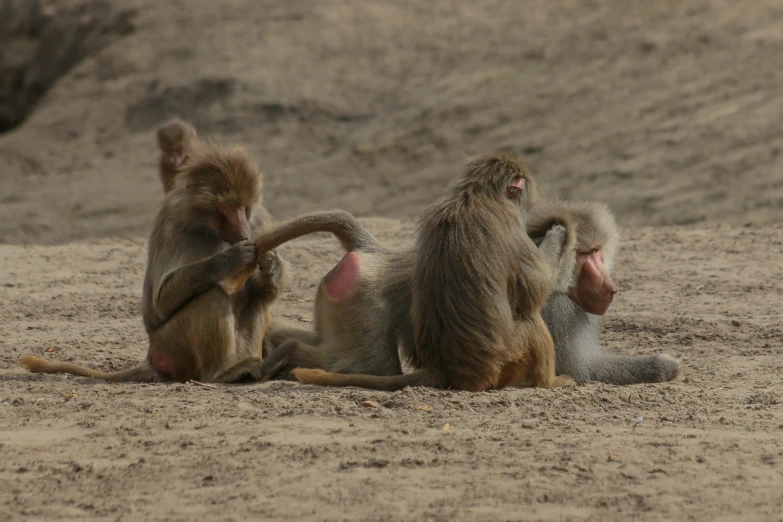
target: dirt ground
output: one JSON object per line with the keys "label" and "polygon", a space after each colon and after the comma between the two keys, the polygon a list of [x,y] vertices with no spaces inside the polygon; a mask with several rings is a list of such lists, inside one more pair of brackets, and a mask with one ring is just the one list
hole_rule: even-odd
{"label": "dirt ground", "polygon": [[[502,520],[780,520],[783,510],[783,332],[780,322],[783,270],[783,228],[713,227],[705,228],[641,228],[627,232],[616,280],[622,292],[607,318],[603,338],[608,348],[633,353],[668,353],[682,360],[682,377],[672,383],[623,387],[598,384],[559,390],[509,390],[478,394],[412,389],[394,393],[325,389],[288,383],[225,386],[105,384],[86,379],[28,375],[14,363],[24,354],[37,354],[116,370],[143,359],[146,347],[138,306],[145,259],[144,241],[98,240],[46,247],[0,246],[3,296],[0,337],[0,519],[151,520]],[[280,253],[297,267],[290,288],[274,312],[305,324],[311,320],[311,298],[316,282],[341,256],[334,239],[313,237],[286,245]],[[405,241],[411,227],[395,220],[366,220],[373,233],[395,245]]]}
{"label": "dirt ground", "polygon": [[[783,204],[783,4],[774,0],[751,2],[714,1],[510,0],[357,1],[141,0],[0,0],[0,520],[711,520],[783,520],[783,229],[779,223]],[[621,387],[598,384],[555,390],[510,390],[475,394],[414,389],[394,393],[325,389],[280,382],[244,386],[110,385],[79,378],[27,375],[16,363],[21,355],[34,354],[115,370],[140,362],[147,350],[139,306],[149,228],[162,195],[155,168],[154,127],[173,114],[193,121],[202,136],[245,145],[265,172],[265,203],[277,219],[316,209],[340,207],[357,214],[384,242],[409,242],[414,218],[457,176],[468,154],[500,149],[518,156],[536,172],[548,196],[607,201],[622,225],[623,242],[614,275],[621,292],[604,322],[604,345],[628,353],[666,353],[681,359],[682,375],[672,383]],[[293,265],[292,284],[275,306],[275,314],[308,325],[316,282],[341,256],[332,238],[312,237],[283,246],[280,253]]]}

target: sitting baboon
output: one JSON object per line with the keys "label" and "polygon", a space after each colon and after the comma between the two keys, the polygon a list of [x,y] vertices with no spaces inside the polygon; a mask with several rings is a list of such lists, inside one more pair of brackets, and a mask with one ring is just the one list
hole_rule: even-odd
{"label": "sitting baboon", "polygon": [[[415,345],[411,357],[417,369],[409,374],[394,376],[330,373],[320,369],[296,368],[291,372],[300,382],[336,386],[354,385],[377,389],[392,390],[414,385],[470,391],[481,391],[523,385],[550,388],[573,382],[569,376],[555,376],[554,344],[539,312],[554,285],[561,252],[575,241],[560,224],[550,227],[538,251],[526,233],[523,216],[530,205],[526,188],[530,174],[522,165],[506,155],[487,155],[470,162],[463,178],[423,215],[418,224],[418,235],[414,251],[411,316],[413,321]],[[326,291],[334,301],[348,297],[359,281],[359,264],[345,264],[325,284]],[[263,235],[256,243],[262,252]],[[293,343],[289,351],[297,349]]]}
{"label": "sitting baboon", "polygon": [[[333,270],[323,278],[317,290],[314,316],[315,332],[280,325],[271,328],[267,337],[269,362],[285,376],[295,367],[326,369],[331,372],[398,376],[402,372],[396,345],[401,344],[405,355],[418,367],[422,351],[416,348],[411,310],[412,302],[411,282],[417,251],[427,248],[427,244],[397,251],[384,246],[347,213],[337,211],[310,214],[289,220],[259,238],[256,243],[260,253],[306,233],[325,231],[335,234],[348,252]],[[552,232],[551,248],[537,252],[526,236],[522,216],[526,207],[536,201],[537,194],[533,175],[510,157],[488,155],[472,163],[462,181],[453,187],[449,199],[443,200],[445,220],[457,223],[451,231],[464,241],[454,247],[462,250],[433,261],[423,261],[420,266],[443,266],[447,271],[449,261],[457,265],[455,269],[482,271],[463,278],[452,277],[451,282],[465,279],[498,294],[511,290],[513,294],[504,298],[512,308],[497,321],[529,314],[537,325],[536,297],[545,297],[554,281],[553,275],[559,268],[561,250],[574,241],[563,227]],[[507,385],[513,377],[482,369],[477,372],[484,381],[473,383],[475,388]],[[507,261],[508,243],[512,243],[518,271],[509,276],[498,275],[498,266]],[[549,386],[555,384],[554,373],[528,377],[519,383]],[[429,237],[430,246],[448,243],[448,239]],[[492,277],[511,277],[515,282],[502,284]],[[542,285],[537,289],[525,288],[525,284]],[[436,382],[436,386],[454,386],[450,383]],[[469,259],[471,251],[475,257],[471,269]],[[526,334],[520,337],[529,339],[536,334]],[[543,354],[538,362],[547,363]],[[470,388],[466,382],[456,386]],[[283,347],[281,342],[294,338]],[[506,332],[508,325],[497,330]]]}
{"label": "sitting baboon", "polygon": [[167,193],[157,214],[149,242],[147,268],[143,287],[142,310],[144,325],[150,340],[146,362],[125,371],[107,373],[73,364],[49,361],[36,357],[25,357],[19,362],[31,371],[41,373],[68,373],[111,381],[186,381],[191,379],[215,382],[234,382],[257,378],[262,367],[261,344],[271,317],[267,306],[281,293],[284,282],[284,265],[276,252],[270,251],[259,257],[251,236],[251,229],[264,230],[268,216],[262,204],[262,175],[243,149],[237,147],[225,149],[211,144],[205,144],[191,151],[191,157],[177,177],[175,187]]}

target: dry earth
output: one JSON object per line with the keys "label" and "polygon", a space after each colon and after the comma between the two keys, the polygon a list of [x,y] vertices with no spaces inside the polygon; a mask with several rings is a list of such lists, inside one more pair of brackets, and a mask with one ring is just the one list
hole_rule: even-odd
{"label": "dry earth", "polygon": [[[386,520],[780,520],[783,513],[783,333],[780,323],[783,271],[783,228],[715,227],[704,228],[642,228],[628,231],[616,277],[622,293],[608,316],[603,337],[608,348],[634,353],[668,353],[682,359],[683,376],[673,383],[622,387],[594,384],[559,390],[511,390],[476,394],[416,389],[393,393],[328,389],[285,383],[204,388],[194,385],[111,385],[80,378],[29,375],[14,364],[22,354],[37,354],[110,369],[126,367],[145,357],[145,339],[138,308],[145,257],[144,241],[99,240],[52,247],[0,246],[2,305],[0,332],[0,417],[0,520],[38,520]],[[286,245],[281,252],[296,268],[290,291],[278,302],[276,313],[306,324],[311,320],[310,300],[319,277],[341,256],[332,238],[315,238]],[[366,220],[372,231],[393,244],[402,242],[411,228],[394,220]]]}
{"label": "dry earth", "polygon": [[[0,520],[631,520],[783,520],[783,229],[779,227],[783,196],[783,4],[779,1],[450,0],[373,2],[325,0],[0,0]],[[39,354],[116,370],[143,359],[146,343],[138,307],[148,231],[160,198],[153,128],[172,114],[194,121],[201,135],[245,145],[266,173],[265,202],[278,219],[315,209],[340,207],[360,215],[381,238],[393,243],[408,239],[412,220],[457,174],[467,154],[498,149],[516,154],[535,170],[550,195],[607,201],[626,228],[616,280],[622,288],[602,335],[607,347],[631,353],[669,353],[682,359],[683,375],[673,383],[625,387],[596,384],[554,391],[518,390],[473,394],[411,389],[396,393],[320,389],[287,383],[207,388],[190,385],[107,385],[83,379],[27,375],[15,363],[22,354]],[[275,313],[308,323],[315,282],[340,256],[333,239],[312,237],[282,248],[296,275]]]}

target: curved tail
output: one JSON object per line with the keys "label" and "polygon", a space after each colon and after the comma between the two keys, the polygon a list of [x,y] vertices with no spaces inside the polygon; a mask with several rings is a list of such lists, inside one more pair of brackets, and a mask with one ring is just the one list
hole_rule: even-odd
{"label": "curved tail", "polygon": [[308,213],[279,223],[271,230],[260,235],[254,240],[259,256],[287,242],[307,234],[318,232],[326,232],[334,234],[347,251],[363,251],[367,252],[380,251],[385,251],[386,247],[381,243],[348,212],[339,210]]}
{"label": "curved tail", "polygon": [[145,362],[138,366],[129,369],[116,372],[105,372],[70,363],[51,361],[41,358],[33,356],[26,356],[19,360],[19,364],[23,366],[33,373],[44,373],[51,374],[68,373],[74,375],[93,378],[111,382],[154,382],[154,372],[150,366]]}
{"label": "curved tail", "polygon": [[298,381],[304,384],[311,384],[323,386],[352,386],[385,391],[397,391],[409,386],[436,386],[435,380],[427,371],[419,370],[409,374],[390,376],[380,376],[365,374],[347,374],[333,373],[318,369],[296,368],[291,373]]}

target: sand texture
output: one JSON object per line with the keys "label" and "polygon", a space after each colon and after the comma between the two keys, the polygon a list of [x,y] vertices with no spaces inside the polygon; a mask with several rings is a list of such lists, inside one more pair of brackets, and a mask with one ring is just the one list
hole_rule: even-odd
{"label": "sand texture", "polygon": [[[682,378],[669,384],[619,387],[600,384],[557,390],[509,390],[479,394],[411,389],[393,393],[326,389],[283,382],[228,386],[104,384],[81,378],[28,375],[14,363],[23,354],[37,354],[108,369],[120,369],[141,360],[147,351],[138,306],[145,259],[144,242],[103,240],[52,247],[1,247],[3,301],[0,345],[0,519],[242,520],[249,516],[271,520],[627,520],[636,515],[648,520],[778,520],[783,509],[783,329],[780,324],[783,266],[783,230],[728,227],[674,229],[666,227],[629,230],[615,279],[623,292],[608,316],[602,338],[610,349],[631,353],[667,353],[682,359]],[[275,306],[275,313],[306,325],[312,320],[311,295],[319,277],[340,258],[333,239],[317,238],[286,244],[280,255],[310,269],[295,271],[290,290]],[[366,220],[371,230],[392,244],[403,243],[410,229],[395,220]]]}

